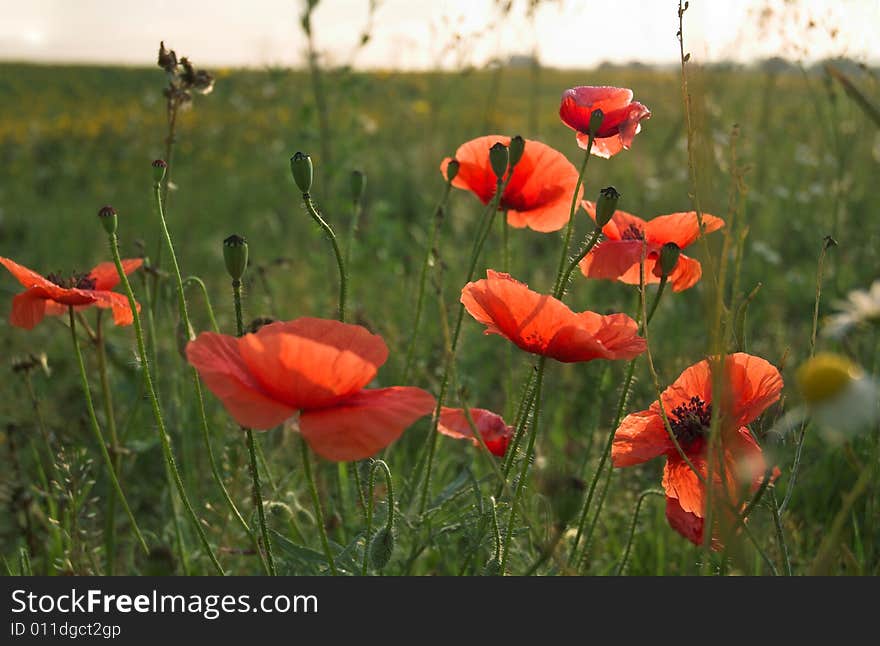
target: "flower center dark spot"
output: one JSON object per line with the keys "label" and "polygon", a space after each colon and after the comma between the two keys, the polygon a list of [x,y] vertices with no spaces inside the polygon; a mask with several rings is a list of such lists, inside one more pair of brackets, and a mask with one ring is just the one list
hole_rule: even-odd
{"label": "flower center dark spot", "polygon": [[645,238],[643,229],[636,224],[632,222],[621,234],[621,239],[626,240],[642,240]]}
{"label": "flower center dark spot", "polygon": [[673,433],[681,445],[686,446],[698,439],[705,437],[708,433],[711,421],[711,404],[706,404],[700,397],[694,396],[686,403],[680,405],[671,411],[670,422]]}
{"label": "flower center dark spot", "polygon": [[96,280],[92,278],[86,273],[74,272],[69,277],[61,275],[61,272],[47,274],[47,279],[60,287],[67,289],[75,288],[85,290],[95,290]]}

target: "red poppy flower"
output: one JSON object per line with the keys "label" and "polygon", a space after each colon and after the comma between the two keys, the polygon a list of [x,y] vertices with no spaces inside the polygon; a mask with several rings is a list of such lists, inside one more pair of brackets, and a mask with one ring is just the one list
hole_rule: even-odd
{"label": "red poppy flower", "polygon": [[[472,407],[469,411],[472,421],[482,437],[484,442],[491,453],[500,457],[504,456],[513,434],[513,427],[506,424],[501,416],[488,410]],[[457,439],[470,439],[476,447],[480,445],[479,440],[473,436],[472,429],[462,409],[442,407],[437,430],[442,434]]]}
{"label": "red poppy flower", "polygon": [[564,303],[553,297],[532,291],[524,284],[512,278],[509,274],[488,270],[487,278],[469,283],[462,289],[461,302],[474,318],[487,326],[485,333],[502,335],[527,352],[550,357],[562,362],[583,362],[595,359],[631,359],[645,351],[645,340],[637,335],[638,325],[628,316],[621,313],[605,316],[589,311],[574,313]]}
{"label": "red poppy flower", "polygon": [[186,347],[187,357],[209,389],[219,398],[233,418],[242,426],[260,430],[271,429],[299,413],[298,424],[302,436],[316,453],[332,461],[351,461],[369,457],[398,438],[407,427],[434,409],[434,397],[421,389],[409,387],[364,389],[387,359],[388,349],[381,337],[360,326],[316,318],[301,318],[287,322],[272,323],[239,338],[215,333],[202,333]]}
{"label": "red poppy flower", "polygon": [[[87,274],[75,274],[67,279],[54,274],[45,277],[7,258],[0,257],[0,261],[26,290],[13,298],[10,323],[14,326],[32,330],[46,315],[63,315],[69,306],[84,307],[94,305],[101,308],[111,308],[115,325],[129,325],[134,321],[126,295],[110,291],[120,283],[115,264],[111,262],[100,263]],[[124,259],[122,263],[125,274],[130,274],[142,265],[142,259]]]}
{"label": "red poppy flower", "polygon": [[602,86],[580,86],[566,90],[563,94],[560,107],[560,117],[565,124],[577,132],[578,146],[587,150],[589,139],[589,125],[592,113],[598,109],[604,113],[604,120],[593,142],[592,154],[605,158],[609,158],[624,149],[629,149],[633,139],[640,130],[640,121],[651,117],[650,109],[638,102],[632,101],[633,93],[631,89]]}
{"label": "red poppy flower", "polygon": [[[578,264],[585,277],[615,280],[629,284],[639,285],[640,279],[640,267],[643,239],[647,244],[645,266],[645,283],[660,283],[661,272],[659,262],[660,251],[665,243],[673,243],[683,250],[697,240],[701,232],[696,212],[692,211],[658,216],[648,221],[618,209],[602,230],[605,238]],[[691,287],[699,281],[702,272],[700,262],[682,253],[675,267],[668,276],[668,282],[674,291],[679,292]],[[707,214],[702,214],[705,233],[711,233],[723,227],[725,222],[720,218]],[[585,200],[581,205],[595,221],[596,215],[596,204]]]}
{"label": "red poppy flower", "polygon": [[[563,228],[569,219],[571,202],[578,176],[578,171],[563,154],[538,141],[526,140],[522,157],[514,168],[513,175],[502,196],[498,210],[506,210],[508,224],[517,228],[527,227],[540,232],[552,232]],[[495,194],[496,178],[489,161],[489,149],[499,141],[508,147],[512,138],[498,135],[489,135],[472,140],[460,146],[456,152],[455,158],[460,164],[459,170],[452,183],[455,187],[473,192],[484,204],[488,204]],[[446,170],[451,158],[445,158],[441,164],[441,173],[446,177]],[[584,188],[579,187],[579,200]]]}
{"label": "red poppy flower", "polygon": [[[726,403],[721,428],[724,465],[713,469],[715,487],[724,493],[719,472],[723,470],[726,476],[726,497],[737,504],[744,500],[743,494],[753,493],[761,483],[766,468],[762,453],[746,426],[760,415],[766,408],[779,399],[783,384],[779,371],[764,359],[744,353],[736,353],[725,358]],[[658,403],[654,402],[649,409],[628,415],[616,430],[611,454],[614,467],[624,467],[639,464],[662,455],[667,457],[662,483],[667,495],[667,519],[673,528],[694,543],[701,544],[703,537],[703,523],[706,500],[705,486],[682,458],[666,431]],[[662,393],[661,399],[673,432],[684,452],[706,480],[707,474],[706,442],[712,413],[712,379],[709,361],[704,360],[686,369],[673,384]],[[720,547],[720,541],[713,538],[714,547]]]}

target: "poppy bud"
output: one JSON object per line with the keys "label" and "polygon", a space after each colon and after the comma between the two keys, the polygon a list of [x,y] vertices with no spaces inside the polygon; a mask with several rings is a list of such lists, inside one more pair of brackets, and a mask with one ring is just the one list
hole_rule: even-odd
{"label": "poppy bud", "polygon": [[163,180],[167,171],[168,166],[167,162],[161,159],[156,159],[151,164],[152,168],[154,183],[158,184]]}
{"label": "poppy bud", "polygon": [[600,109],[595,109],[591,114],[589,124],[589,132],[595,136],[599,131],[601,127],[604,120],[604,112]]}
{"label": "poppy bud", "polygon": [[667,276],[675,269],[680,255],[680,248],[675,242],[667,242],[661,247],[659,262],[662,275]]}
{"label": "poppy bud", "polygon": [[497,557],[492,557],[484,566],[482,572],[482,576],[501,576],[501,563]]}
{"label": "poppy bud", "polygon": [[621,196],[619,192],[611,185],[600,190],[599,198],[596,203],[596,226],[603,227],[611,220],[616,208],[618,201]]}
{"label": "poppy bud", "polygon": [[291,173],[296,184],[302,193],[306,194],[310,192],[313,176],[313,167],[311,159],[309,155],[301,152],[297,152],[291,157],[290,162]]}
{"label": "poppy bud", "polygon": [[460,164],[457,159],[452,159],[448,164],[446,170],[447,181],[451,182],[454,180],[458,173],[460,168]]}
{"label": "poppy bud", "polygon": [[350,177],[350,181],[352,200],[355,202],[360,202],[364,192],[366,184],[366,174],[359,170],[353,170]]}
{"label": "poppy bud", "polygon": [[233,280],[240,280],[246,270],[248,259],[248,244],[245,238],[234,234],[223,240],[223,254],[226,267],[228,272]]}
{"label": "poppy bud", "polygon": [[509,152],[507,147],[498,141],[490,148],[489,153],[490,163],[494,173],[498,179],[502,179],[508,167],[509,159]]}
{"label": "poppy bud", "polygon": [[111,206],[107,205],[98,210],[98,216],[105,231],[109,234],[114,234],[117,229],[117,211]]}
{"label": "poppy bud", "polygon": [[393,531],[386,527],[384,527],[379,530],[370,543],[369,548],[369,556],[372,567],[379,570],[385,567],[391,558],[394,546],[394,540]]}
{"label": "poppy bud", "polygon": [[509,166],[513,169],[520,160],[524,152],[525,145],[525,141],[521,136],[517,135],[511,139],[509,147]]}

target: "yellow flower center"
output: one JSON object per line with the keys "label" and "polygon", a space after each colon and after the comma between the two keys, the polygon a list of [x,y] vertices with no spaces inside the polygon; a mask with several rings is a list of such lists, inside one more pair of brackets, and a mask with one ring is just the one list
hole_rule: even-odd
{"label": "yellow flower center", "polygon": [[798,368],[796,376],[800,389],[805,400],[809,403],[819,403],[833,398],[840,394],[850,383],[861,376],[860,369],[848,359],[838,354],[826,353],[820,353],[807,361]]}

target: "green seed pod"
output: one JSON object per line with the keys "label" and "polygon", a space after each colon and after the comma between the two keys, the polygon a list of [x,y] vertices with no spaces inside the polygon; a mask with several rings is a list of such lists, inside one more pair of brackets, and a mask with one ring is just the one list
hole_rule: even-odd
{"label": "green seed pod", "polygon": [[118,224],[117,217],[117,212],[114,207],[107,205],[98,210],[98,216],[103,227],[107,233],[112,235],[116,232]]}
{"label": "green seed pod", "polygon": [[460,168],[460,164],[457,159],[451,159],[447,166],[446,173],[447,181],[451,182],[454,180],[458,173]]}
{"label": "green seed pod", "polygon": [[621,196],[619,192],[611,185],[600,190],[600,193],[596,203],[596,225],[603,228],[611,219],[616,209],[618,201]]}
{"label": "green seed pod", "polygon": [[509,165],[512,169],[520,161],[523,155],[525,146],[525,141],[522,136],[517,135],[511,139],[509,147]]}
{"label": "green seed pod", "polygon": [[680,249],[676,243],[672,242],[667,242],[661,247],[659,262],[662,275],[667,276],[675,269],[680,256]]}
{"label": "green seed pod", "polygon": [[604,120],[604,112],[600,109],[595,109],[591,114],[589,125],[590,132],[594,135],[599,132],[600,129]]}
{"label": "green seed pod", "polygon": [[159,184],[164,178],[167,171],[168,166],[167,162],[161,159],[156,159],[151,164],[153,176],[154,183]]}
{"label": "green seed pod", "polygon": [[500,560],[496,557],[492,557],[484,566],[482,572],[482,576],[501,576],[501,565]]}
{"label": "green seed pod", "polygon": [[223,255],[227,271],[233,280],[240,280],[244,274],[248,263],[248,244],[245,238],[234,234],[223,240]]}
{"label": "green seed pod", "polygon": [[366,185],[366,177],[365,173],[359,170],[353,170],[350,177],[350,183],[352,200],[355,202],[360,202],[364,193]]}
{"label": "green seed pod", "polygon": [[309,155],[301,152],[297,152],[291,157],[290,162],[291,173],[296,184],[302,193],[309,193],[312,184],[313,176],[313,167],[311,159]]}
{"label": "green seed pod", "polygon": [[490,164],[496,177],[500,179],[503,178],[508,166],[509,158],[509,152],[507,146],[503,145],[502,143],[498,142],[491,147],[489,151]]}
{"label": "green seed pod", "polygon": [[393,552],[394,544],[394,539],[393,532],[387,527],[382,527],[375,535],[371,541],[369,547],[369,556],[370,562],[373,568],[379,570],[383,569],[390,560]]}

